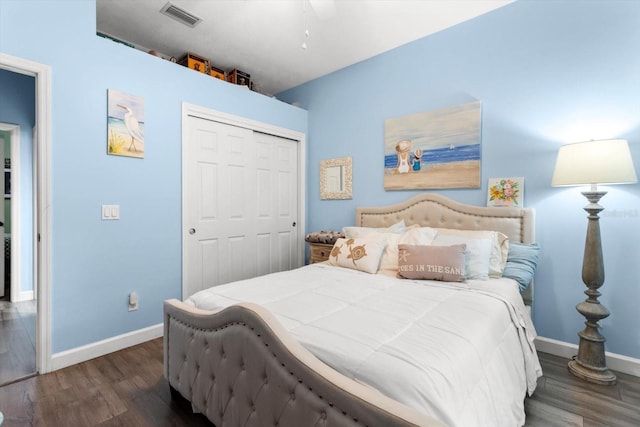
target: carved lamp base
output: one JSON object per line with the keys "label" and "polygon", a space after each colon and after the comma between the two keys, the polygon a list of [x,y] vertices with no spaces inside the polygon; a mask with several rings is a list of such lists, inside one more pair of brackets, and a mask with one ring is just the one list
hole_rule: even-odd
{"label": "carved lamp base", "polygon": [[609,312],[597,299],[601,295],[598,290],[604,282],[604,270],[598,214],[604,209],[598,203],[600,199],[606,192],[593,191],[581,193],[591,202],[584,209],[589,213],[582,274],[583,281],[588,288],[585,292],[587,299],[576,306],[578,312],[584,316],[586,320],[584,330],[578,333],[580,339],[578,353],[568,365],[570,372],[579,378],[602,385],[613,385],[616,381],[616,377],[606,366],[606,362],[604,344],[606,339],[599,332],[599,321],[609,316]]}
{"label": "carved lamp base", "polygon": [[572,374],[587,381],[603,385],[612,385],[616,383],[616,376],[606,367],[602,368],[585,366],[581,364],[578,360],[571,360],[568,364],[568,368]]}

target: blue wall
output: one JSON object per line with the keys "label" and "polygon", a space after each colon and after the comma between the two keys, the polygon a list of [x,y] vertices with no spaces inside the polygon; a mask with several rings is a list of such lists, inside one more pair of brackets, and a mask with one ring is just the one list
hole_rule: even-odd
{"label": "blue wall", "polygon": [[[306,111],[185,68],[96,36],[95,1],[22,1],[0,0],[0,52],[52,66],[52,118],[52,340],[54,353],[66,350],[160,323],[163,299],[181,297],[181,102],[187,102],[305,133],[308,119]],[[145,156],[144,160],[106,155],[107,88],[142,96],[145,101]],[[100,221],[101,204],[119,204],[121,220],[117,221]],[[132,312],[127,311],[127,295],[134,290],[139,293],[140,310]]]}
{"label": "blue wall", "polygon": [[[35,78],[33,77],[11,72],[4,70],[0,70],[0,122],[16,125],[20,125],[20,166],[19,170],[20,194],[20,225],[21,240],[20,251],[21,267],[19,287],[20,291],[32,291],[34,282],[33,275],[33,149],[33,128],[35,124]],[[5,217],[11,213],[5,211]]]}
{"label": "blue wall", "polygon": [[[584,298],[581,268],[587,220],[583,207],[587,202],[578,188],[552,188],[550,184],[558,147],[565,143],[592,139],[621,137],[629,141],[636,167],[640,174],[640,2],[636,1],[520,1],[278,95],[283,100],[298,103],[309,112],[308,229],[340,228],[354,222],[355,206],[387,205],[411,197],[416,191],[384,191],[383,187],[383,147],[385,119],[478,100],[482,101],[482,188],[441,191],[445,195],[466,203],[485,205],[488,177],[525,176],[525,206],[537,209],[537,238],[544,251],[536,277],[535,323],[540,336],[577,344],[584,319],[573,307]],[[640,359],[640,312],[637,307],[640,296],[640,184],[607,187],[601,224],[606,273],[601,300],[612,314],[601,323],[609,351]],[[323,201],[319,199],[319,160],[344,156],[353,156],[353,201]]]}

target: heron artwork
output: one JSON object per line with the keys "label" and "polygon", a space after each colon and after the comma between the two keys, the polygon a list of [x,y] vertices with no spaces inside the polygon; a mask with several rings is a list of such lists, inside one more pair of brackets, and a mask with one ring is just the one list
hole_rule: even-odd
{"label": "heron artwork", "polygon": [[129,146],[129,150],[137,151],[135,144],[135,140],[137,140],[142,144],[144,144],[144,137],[141,131],[138,120],[134,114],[131,108],[125,105],[118,104],[118,106],[126,111],[124,117],[124,122],[127,130],[131,138],[131,142]]}
{"label": "heron artwork", "polygon": [[127,157],[144,158],[145,150],[145,143],[144,139],[145,127],[145,107],[144,98],[139,96],[110,89],[108,89],[107,130],[107,154]]}

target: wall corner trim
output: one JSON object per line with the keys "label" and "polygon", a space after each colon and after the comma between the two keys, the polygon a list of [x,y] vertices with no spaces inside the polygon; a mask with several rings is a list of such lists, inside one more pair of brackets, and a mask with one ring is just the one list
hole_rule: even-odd
{"label": "wall corner trim", "polygon": [[[557,356],[571,359],[578,351],[578,345],[548,338],[538,336],[535,340],[536,350]],[[607,367],[612,370],[635,376],[640,377],[640,359],[630,357],[614,353],[605,352]]]}
{"label": "wall corner trim", "polygon": [[155,325],[113,337],[100,341],[79,347],[53,354],[51,360],[51,371],[57,370],[114,352],[146,342],[163,336],[164,332],[164,325],[161,323]]}

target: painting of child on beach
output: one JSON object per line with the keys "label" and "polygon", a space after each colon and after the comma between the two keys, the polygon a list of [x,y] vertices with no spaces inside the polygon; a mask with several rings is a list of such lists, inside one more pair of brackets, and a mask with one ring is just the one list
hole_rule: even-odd
{"label": "painting of child on beach", "polygon": [[384,189],[389,190],[464,188],[480,188],[480,147],[481,104],[478,100],[466,104],[385,120],[385,138]]}

